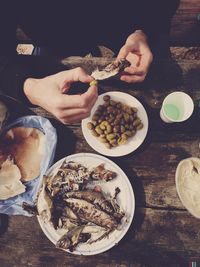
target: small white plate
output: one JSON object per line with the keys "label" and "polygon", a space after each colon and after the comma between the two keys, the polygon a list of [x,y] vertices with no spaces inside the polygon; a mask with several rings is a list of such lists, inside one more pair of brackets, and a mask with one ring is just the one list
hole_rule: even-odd
{"label": "small white plate", "polygon": [[[90,117],[86,118],[87,119],[82,120],[82,131],[85,138],[88,144],[95,150],[103,155],[115,157],[122,156],[126,155],[136,150],[143,142],[146,136],[148,129],[148,119],[147,114],[142,104],[134,97],[128,94],[120,92],[109,92],[103,94],[99,96],[97,101],[91,111],[91,113]],[[119,101],[130,106],[135,107],[138,109],[137,115],[141,120],[144,126],[142,129],[137,131],[135,136],[129,139],[126,144],[111,148],[111,149],[106,148],[102,142],[96,137],[92,135],[90,130],[88,128],[86,124],[92,120],[92,117],[98,106],[104,103],[103,97],[104,95],[108,95],[110,96],[112,100]]]}
{"label": "small white plate", "polygon": [[[55,173],[65,159],[68,161],[75,161],[80,163],[89,168],[91,168],[103,163],[105,164],[105,168],[109,169],[117,173],[117,177],[111,181],[103,183],[99,182],[103,192],[113,195],[116,187],[119,187],[121,191],[118,196],[117,199],[120,206],[125,213],[125,218],[122,219],[122,223],[120,226],[120,230],[116,230],[103,239],[92,244],[82,243],[77,246],[73,254],[82,255],[93,255],[101,253],[111,248],[117,244],[121,240],[128,230],[131,224],[134,215],[135,207],[135,200],[133,190],[128,178],[119,166],[118,166],[110,160],[102,156],[94,154],[88,153],[80,153],[72,155],[62,159],[56,163],[47,171],[46,175],[51,175],[49,174]],[[50,239],[49,240],[55,244],[60,239],[62,235],[59,231],[54,229],[50,223],[44,223],[38,215],[38,220],[41,227],[46,236]],[[68,249],[67,252],[71,252]]]}
{"label": "small white plate", "polygon": [[189,212],[195,217],[200,219],[200,158],[191,157],[180,161],[180,162],[177,167],[175,177],[176,187],[178,195],[182,203]]}

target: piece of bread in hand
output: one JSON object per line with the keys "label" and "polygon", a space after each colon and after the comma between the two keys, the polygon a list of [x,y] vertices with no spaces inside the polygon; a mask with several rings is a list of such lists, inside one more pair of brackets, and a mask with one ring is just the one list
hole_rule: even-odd
{"label": "piece of bread in hand", "polygon": [[25,187],[20,180],[21,178],[21,173],[18,167],[12,162],[14,161],[9,158],[8,158],[2,163],[0,171],[0,200],[5,200],[11,197],[13,197],[22,193],[25,192]]}
{"label": "piece of bread in hand", "polygon": [[4,152],[3,154],[9,155],[13,158],[15,163],[20,170],[21,174],[21,181],[29,181],[39,176],[40,172],[40,167],[44,152],[44,134],[40,130],[33,128],[20,127],[16,127],[9,130],[4,136],[1,141],[1,147]]}

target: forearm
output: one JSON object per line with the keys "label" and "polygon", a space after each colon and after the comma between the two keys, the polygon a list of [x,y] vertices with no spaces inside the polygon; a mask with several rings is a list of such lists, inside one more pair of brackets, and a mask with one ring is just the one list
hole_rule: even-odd
{"label": "forearm", "polygon": [[29,99],[28,99],[24,90],[24,85],[25,81],[29,78],[42,78],[51,74],[55,73],[64,69],[64,66],[58,63],[53,59],[43,57],[25,56],[19,56],[15,55],[17,56],[7,57],[3,63],[0,59],[1,64],[0,67],[0,89],[2,94],[8,95],[26,104],[31,106]]}

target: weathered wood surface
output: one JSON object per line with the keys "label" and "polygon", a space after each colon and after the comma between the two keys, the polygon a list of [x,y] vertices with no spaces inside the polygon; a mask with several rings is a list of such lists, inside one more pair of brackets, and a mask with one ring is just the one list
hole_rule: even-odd
{"label": "weathered wood surface", "polygon": [[148,208],[150,209],[137,209],[133,224],[126,235],[121,242],[110,250],[101,254],[93,256],[79,256],[73,255],[57,250],[54,246],[44,235],[38,224],[36,218],[27,218],[19,216],[10,218],[9,229],[0,239],[0,263],[2,267],[25,267],[29,266],[38,267],[65,267],[78,266],[83,267],[127,266],[169,267],[174,266],[188,266],[191,257],[199,258],[200,234],[200,221],[192,217],[184,211],[157,210]]}
{"label": "weathered wood surface", "polygon": [[[76,256],[57,250],[42,232],[36,219],[17,216],[10,217],[9,230],[0,237],[0,266],[5,267],[18,266],[23,267],[30,266],[49,267],[78,266],[116,266],[155,267],[159,266],[176,267],[188,266],[192,256],[199,260],[200,234],[200,220],[193,217],[183,207],[176,192],[175,183],[175,171],[179,161],[187,157],[200,155],[199,143],[200,139],[200,111],[196,109],[193,116],[187,122],[175,124],[164,124],[159,117],[159,111],[163,99],[170,91],[181,90],[187,92],[196,100],[200,99],[200,60],[183,60],[176,62],[158,62],[153,65],[146,82],[140,85],[128,85],[115,81],[108,81],[100,84],[100,93],[112,90],[118,90],[126,92],[138,98],[146,108],[150,123],[148,135],[143,145],[136,151],[127,156],[119,158],[112,158],[125,172],[129,178],[134,189],[136,200],[136,211],[134,220],[129,231],[120,243],[110,250],[99,255],[87,257],[81,256]],[[79,124],[64,126],[53,120],[52,122],[58,131],[59,141],[57,155],[57,159],[68,154],[83,152],[91,152],[96,153],[85,141]],[[64,62],[67,67],[83,66],[90,71],[95,65],[104,65],[108,60],[95,58],[91,59],[69,58]],[[33,109],[39,114],[52,118],[53,117],[40,109]]]}
{"label": "weathered wood surface", "polygon": [[200,1],[198,0],[180,0],[180,5],[177,11],[172,20],[170,37],[171,35],[171,41],[173,45],[184,46],[199,45],[200,41],[200,21],[198,20],[198,16],[200,13]]}

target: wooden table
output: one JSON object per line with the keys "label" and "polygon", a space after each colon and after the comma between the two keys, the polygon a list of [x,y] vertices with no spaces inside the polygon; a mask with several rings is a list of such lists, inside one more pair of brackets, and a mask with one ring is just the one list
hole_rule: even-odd
{"label": "wooden table", "polygon": [[[115,162],[125,171],[134,189],[136,200],[136,210],[133,222],[127,234],[115,247],[104,253],[94,256],[75,256],[56,249],[43,233],[35,217],[13,216],[9,218],[9,226],[7,232],[0,236],[0,267],[17,267],[38,266],[43,267],[88,266],[133,266],[139,267],[146,266],[158,267],[165,266],[188,266],[192,259],[200,262],[200,221],[187,212],[180,201],[175,188],[175,171],[180,160],[192,156],[198,157],[200,153],[199,145],[200,141],[200,113],[197,107],[191,118],[184,123],[170,124],[163,123],[158,115],[163,98],[170,92],[177,90],[181,90],[190,94],[195,101],[200,99],[200,60],[181,60],[177,62],[169,61],[158,62],[153,64],[147,79],[142,85],[129,85],[115,81],[110,81],[100,84],[100,92],[115,90],[126,92],[138,98],[146,108],[149,119],[149,128],[146,140],[138,150],[128,156],[117,158],[110,158]],[[85,141],[79,124],[64,126],[54,122],[59,132],[59,153],[56,158],[73,153],[84,152],[96,153]],[[90,69],[92,65],[105,64],[106,59],[97,59],[68,58],[64,63],[68,67],[80,66]],[[45,114],[40,109],[36,109],[37,114]]]}

